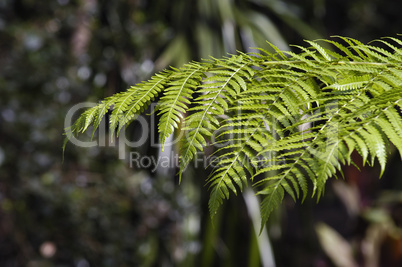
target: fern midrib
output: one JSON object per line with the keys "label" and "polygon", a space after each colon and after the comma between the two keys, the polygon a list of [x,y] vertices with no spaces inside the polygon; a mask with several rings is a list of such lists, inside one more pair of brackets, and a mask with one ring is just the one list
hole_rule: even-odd
{"label": "fern midrib", "polygon": [[[391,65],[390,63],[372,62],[368,62],[358,61],[360,62],[352,61],[338,61],[334,60],[330,61],[324,61],[310,60],[309,62],[313,63],[326,64],[330,64],[334,65],[339,64],[343,64],[362,65]],[[282,60],[283,61],[278,60],[280,61],[264,61],[260,64],[267,65],[294,64],[294,63],[299,64],[306,64],[306,62],[301,60],[286,60],[288,61]]]}
{"label": "fern midrib", "polygon": [[[402,68],[402,63],[396,63],[398,62],[392,63],[379,62],[363,61],[335,61],[337,60],[329,61],[324,61],[310,60],[312,63],[336,65],[364,65],[379,66],[383,66],[387,67],[392,66],[401,66]],[[263,60],[258,64],[265,65],[277,65],[298,64],[306,64],[306,62],[301,60],[285,60],[263,61]],[[226,70],[227,68],[223,66],[219,67],[212,67],[208,69],[209,71],[214,70]],[[255,62],[250,62],[248,63],[244,63],[246,64],[255,66]]]}
{"label": "fern midrib", "polygon": [[[110,107],[111,103],[115,102],[114,101],[114,99],[110,99],[107,103],[105,103],[101,111],[99,112],[98,113],[98,120],[97,124],[98,126],[100,122],[99,120],[103,117],[106,112]],[[95,127],[97,126],[93,127],[93,131],[91,137],[91,141],[93,137],[97,127]],[[101,115],[102,113],[102,117]]]}
{"label": "fern midrib", "polygon": [[[130,114],[132,109],[137,106],[138,103],[141,103],[141,100],[148,96],[148,93],[154,89],[158,84],[167,79],[168,79],[168,77],[164,77],[164,78],[160,80],[156,83],[145,93],[133,104],[132,104],[130,109],[127,111],[125,117],[124,115],[124,120],[126,120]],[[137,90],[136,90],[131,94],[133,94],[137,92]],[[118,115],[118,113],[115,114]],[[139,88],[138,90],[140,90]]]}
{"label": "fern midrib", "polygon": [[[134,90],[126,97],[124,99],[121,103],[120,101],[120,104],[116,112],[116,118],[118,118],[118,113],[119,115],[121,111],[124,103],[134,94],[139,90],[139,88],[135,90]],[[113,127],[116,123],[115,120],[113,120]]]}
{"label": "fern midrib", "polygon": [[[393,66],[398,65],[402,67],[402,63],[388,63],[380,62],[360,61],[327,61],[323,62],[321,61],[311,60],[310,62],[314,63],[314,62],[319,64],[342,65],[348,65],[346,64],[353,65],[363,65],[382,66]],[[260,63],[263,65],[280,65],[285,64],[283,65],[290,64],[305,64],[305,62],[301,60],[290,60],[288,61],[264,61]]]}
{"label": "fern midrib", "polygon": [[194,139],[198,133],[200,128],[202,124],[201,122],[205,119],[204,118],[212,105],[225,87],[234,76],[237,73],[246,65],[248,64],[246,63],[245,63],[235,71],[230,77],[216,94],[215,96],[208,106],[205,110],[200,120],[196,129],[196,131],[193,136],[185,153],[184,154],[183,158],[186,159],[191,146],[193,146]]}
{"label": "fern midrib", "polygon": [[[94,108],[94,109],[89,115],[88,114],[85,120],[85,124],[81,131],[82,133],[89,127],[93,120],[94,119],[87,120],[93,116],[94,117],[96,117],[96,113],[98,112],[98,107]],[[88,121],[92,121],[90,122],[88,124]],[[95,116],[94,114],[95,112]]]}
{"label": "fern midrib", "polygon": [[[170,108],[168,112],[168,116],[166,121],[167,123],[166,123],[164,131],[164,133],[166,133],[169,125],[171,125],[168,122],[169,122],[172,111],[181,94],[182,90],[183,90],[185,85],[192,75],[198,71],[199,71],[200,68],[199,68],[195,70],[186,78],[186,79],[181,87],[179,92],[176,97],[176,98]],[[162,151],[164,151],[164,143],[163,141],[162,147]],[[164,138],[166,137],[161,137]]]}

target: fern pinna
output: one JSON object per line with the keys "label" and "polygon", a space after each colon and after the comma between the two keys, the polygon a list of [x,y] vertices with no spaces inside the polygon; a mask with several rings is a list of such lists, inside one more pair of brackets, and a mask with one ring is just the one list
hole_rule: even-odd
{"label": "fern pinna", "polygon": [[402,156],[402,121],[401,117],[402,99],[402,41],[396,38],[385,38],[377,41],[377,45],[366,45],[352,38],[336,37],[332,40],[308,41],[307,47],[295,46],[299,52],[281,51],[271,44],[268,50],[258,49],[256,53],[241,53],[220,59],[212,58],[202,62],[192,62],[179,69],[174,68],[158,73],[148,81],[135,85],[125,92],[109,97],[96,106],[84,112],[73,125],[66,130],[67,137],[84,132],[92,125],[96,129],[107,112],[111,110],[110,121],[110,133],[119,132],[123,126],[134,120],[158,96],[157,112],[160,117],[158,128],[162,149],[168,136],[175,131],[181,131],[180,156],[180,175],[198,151],[202,151],[211,146],[216,147],[210,165],[212,169],[207,181],[211,192],[209,203],[210,212],[213,216],[224,199],[228,199],[231,191],[236,194],[251,182],[261,197],[262,226],[267,222],[270,212],[281,203],[286,192],[294,199],[307,197],[310,185],[312,194],[321,197],[327,178],[342,173],[341,165],[352,164],[351,154],[355,149],[362,157],[364,162],[372,165],[377,158],[383,173],[387,160],[387,151],[391,142]]}

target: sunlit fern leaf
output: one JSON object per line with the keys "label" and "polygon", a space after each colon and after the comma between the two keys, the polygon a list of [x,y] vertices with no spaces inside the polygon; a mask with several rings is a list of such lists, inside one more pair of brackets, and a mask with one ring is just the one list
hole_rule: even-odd
{"label": "sunlit fern leaf", "polygon": [[248,186],[247,177],[254,176],[254,169],[258,166],[258,161],[255,157],[268,143],[273,141],[272,133],[268,131],[264,126],[264,118],[259,115],[248,116],[247,113],[237,113],[239,114],[223,122],[220,130],[222,133],[216,137],[223,142],[217,142],[216,146],[220,147],[214,155],[216,159],[211,163],[218,166],[214,170],[210,175],[208,179],[208,183],[211,190],[211,194],[209,202],[210,213],[214,215],[223,199],[229,199],[228,188],[236,194],[238,187],[242,192],[243,186]]}
{"label": "sunlit fern leaf", "polygon": [[331,61],[332,59],[332,57],[330,56],[331,52],[331,51],[322,47],[322,46],[315,42],[309,41],[305,41],[310,44],[324,57],[327,61]]}
{"label": "sunlit fern leaf", "polygon": [[160,121],[158,126],[159,130],[162,149],[163,150],[166,138],[173,133],[174,129],[177,128],[184,116],[193,98],[192,95],[199,85],[204,75],[204,71],[208,66],[194,63],[184,66],[181,70],[177,70],[177,74],[170,82],[164,91],[164,95],[161,97],[158,108],[159,112],[158,115],[161,115]]}
{"label": "sunlit fern leaf", "polygon": [[209,167],[211,171],[207,181],[210,191],[209,208],[212,216],[216,213],[220,205],[233,194],[237,194],[251,183],[261,198],[262,227],[273,210],[280,205],[286,193],[294,199],[305,199],[310,193],[318,199],[324,194],[326,182],[330,177],[342,175],[342,166],[353,164],[352,152],[357,151],[361,155],[364,164],[374,165],[378,160],[381,169],[379,176],[383,175],[389,156],[390,144],[394,145],[402,158],[402,41],[396,38],[386,38],[376,41],[383,46],[378,48],[374,42],[368,46],[355,39],[338,36],[331,40],[307,41],[308,47],[296,46],[296,51],[282,51],[272,45],[266,49],[259,48],[256,53],[241,53],[220,59],[213,58],[200,63],[192,62],[179,69],[166,70],[154,76],[148,81],[132,87],[127,91],[110,97],[82,113],[75,123],[66,130],[67,138],[75,136],[93,126],[95,132],[107,111],[112,110],[109,122],[112,136],[117,128],[117,133],[145,110],[153,99],[160,96],[157,108],[160,117],[158,129],[162,147],[168,136],[177,131],[181,131],[179,177],[197,153],[215,148]]}
{"label": "sunlit fern leaf", "polygon": [[[96,130],[99,126],[106,113],[107,113],[110,108],[114,103],[114,99],[112,98],[107,98],[98,105],[96,107],[97,109],[96,118],[94,118],[93,125],[93,129],[91,138],[93,138],[94,135]],[[89,125],[87,122],[86,127],[90,126]],[[84,131],[85,131],[85,129],[81,130]]]}
{"label": "sunlit fern leaf", "polygon": [[115,99],[113,97],[109,97],[102,101],[97,105],[93,107],[88,109],[80,115],[80,116],[75,122],[75,123],[66,129],[65,128],[67,138],[64,143],[63,148],[63,152],[67,143],[68,139],[75,135],[85,132],[90,126],[93,126],[92,139],[96,130],[99,126],[106,113],[113,104]]}
{"label": "sunlit fern leaf", "polygon": [[338,82],[334,83],[326,88],[333,88],[337,90],[353,90],[358,89],[369,83],[371,79],[371,75],[362,75],[364,76],[360,76],[354,77],[355,76],[349,77],[345,77],[345,79],[338,79]]}
{"label": "sunlit fern leaf", "polygon": [[268,219],[270,214],[271,214],[274,209],[280,206],[283,200],[285,191],[281,183],[284,180],[279,180],[266,186],[264,190],[258,192],[258,194],[262,195],[263,199],[261,203],[261,214],[262,218],[261,223],[261,228],[260,232],[261,232]]}
{"label": "sunlit fern leaf", "polygon": [[133,121],[137,115],[144,111],[149,105],[152,100],[163,90],[170,77],[173,73],[170,71],[166,71],[152,77],[149,81],[141,83],[128,89],[126,92],[115,95],[114,106],[112,113],[110,117],[110,125],[111,139],[113,139],[113,135],[116,128],[119,127],[116,135],[118,136],[120,130],[126,125]]}
{"label": "sunlit fern leaf", "polygon": [[[224,61],[220,60],[215,60],[214,65],[218,67],[209,71],[210,76],[204,79],[202,84],[199,85],[200,89],[196,90],[201,95],[193,101],[194,106],[189,111],[194,113],[186,117],[185,124],[186,138],[182,140],[180,170],[180,178],[183,171],[199,149],[201,152],[206,145],[205,137],[209,137],[219,126],[218,116],[226,113],[225,105],[222,105],[222,101],[229,103],[233,101],[240,92],[247,89],[246,81],[250,79],[254,71],[251,67],[253,62],[248,56],[243,62],[243,56],[234,56]],[[228,70],[220,70],[220,67],[224,67]]]}

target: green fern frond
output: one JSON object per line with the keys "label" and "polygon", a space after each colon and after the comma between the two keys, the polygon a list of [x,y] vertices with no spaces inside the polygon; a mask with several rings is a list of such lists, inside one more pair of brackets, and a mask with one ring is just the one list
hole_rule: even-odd
{"label": "green fern frond", "polygon": [[[201,151],[207,145],[205,138],[210,136],[217,130],[219,123],[217,117],[226,113],[226,108],[236,97],[242,91],[247,90],[246,80],[250,80],[254,71],[251,67],[253,63],[249,56],[244,60],[242,56],[233,56],[225,61],[215,60],[213,65],[219,68],[209,70],[210,76],[204,79],[197,92],[202,94],[193,102],[194,106],[189,110],[192,114],[186,117],[184,131],[185,129],[187,138],[182,140],[181,155],[180,176],[197,151],[197,149]],[[218,69],[221,67],[227,68],[225,70]]]}
{"label": "green fern frond", "polygon": [[379,163],[382,175],[389,157],[389,144],[393,144],[402,157],[402,40],[390,37],[377,40],[384,48],[378,47],[372,43],[366,45],[354,39],[338,36],[331,40],[307,41],[308,47],[296,46],[299,52],[282,51],[271,44],[267,49],[258,48],[256,53],[241,53],[220,59],[212,58],[202,63],[192,62],[179,69],[166,70],[154,76],[148,81],[132,87],[127,91],[110,97],[82,113],[75,123],[66,130],[67,138],[85,131],[91,126],[96,130],[107,111],[112,110],[109,123],[112,134],[119,131],[143,112],[155,97],[160,96],[157,108],[160,119],[158,127],[162,149],[168,136],[179,130],[183,137],[180,144],[180,177],[198,151],[204,152],[207,147],[216,147],[209,166],[211,171],[207,181],[210,191],[209,207],[212,217],[219,207],[232,193],[237,194],[251,183],[261,197],[262,227],[266,223],[270,214],[282,201],[286,193],[295,200],[299,198],[305,199],[309,192],[318,199],[324,194],[326,181],[333,176],[342,175],[342,166],[353,164],[351,153],[357,150],[366,165]]}
{"label": "green fern frond", "polygon": [[178,74],[169,84],[169,86],[164,90],[164,94],[161,98],[160,103],[158,107],[159,111],[158,115],[161,115],[159,126],[159,130],[162,149],[163,150],[165,141],[168,136],[173,133],[174,129],[177,128],[187,111],[188,107],[191,103],[193,93],[194,93],[203,77],[206,66],[195,63],[184,66],[181,70],[177,70]]}
{"label": "green fern frond", "polygon": [[120,130],[126,125],[127,125],[136,118],[136,116],[145,110],[149,105],[152,100],[162,91],[172,75],[172,72],[165,71],[164,73],[158,74],[154,76],[148,81],[132,87],[125,92],[115,95],[114,106],[112,113],[110,117],[110,125],[111,139],[113,139],[113,134],[118,125],[117,136],[118,136]]}

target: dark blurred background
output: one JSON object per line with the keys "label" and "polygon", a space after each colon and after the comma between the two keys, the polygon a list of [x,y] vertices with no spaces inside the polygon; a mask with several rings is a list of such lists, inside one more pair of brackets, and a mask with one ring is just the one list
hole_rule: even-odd
{"label": "dark blurred background", "polygon": [[[86,101],[94,102],[121,91],[170,65],[177,67],[186,62],[210,56],[221,57],[236,50],[249,51],[251,47],[267,48],[266,40],[283,49],[291,49],[287,44],[303,44],[304,39],[328,38],[333,35],[349,36],[365,42],[384,36],[395,36],[402,31],[402,2],[389,0],[313,0],[303,1],[255,0],[44,0],[0,0],[0,267],[25,266],[34,267],[63,266],[268,266],[273,259],[278,266],[402,266],[402,168],[400,158],[391,147],[386,173],[380,181],[378,167],[345,167],[345,180],[332,179],[328,184],[325,197],[317,205],[315,199],[307,199],[302,205],[286,198],[282,207],[272,216],[267,229],[261,236],[255,235],[255,218],[249,215],[254,205],[249,196],[233,197],[223,205],[214,223],[210,221],[207,207],[208,191],[204,184],[208,170],[188,169],[180,186],[173,172],[151,172],[152,167],[145,169],[131,168],[126,160],[119,160],[116,147],[102,147],[80,148],[68,143],[62,163],[62,152],[64,120],[69,109],[76,104]],[[148,143],[135,150],[144,155],[155,155],[159,152]],[[134,124],[129,131],[137,133],[142,129]]]}

